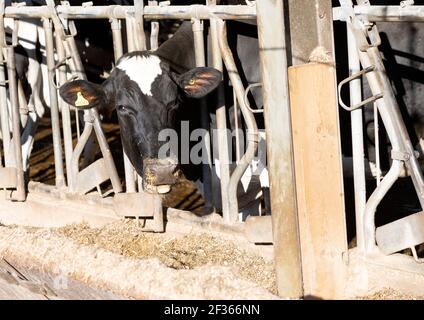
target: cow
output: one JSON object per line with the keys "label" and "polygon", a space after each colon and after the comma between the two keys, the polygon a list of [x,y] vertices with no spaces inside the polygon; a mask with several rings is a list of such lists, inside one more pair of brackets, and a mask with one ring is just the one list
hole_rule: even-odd
{"label": "cow", "polygon": [[[176,184],[180,169],[189,180],[198,181],[202,179],[199,167],[194,168],[191,164],[180,163],[180,158],[173,156],[157,157],[166,142],[159,139],[159,134],[168,128],[180,132],[179,126],[188,118],[191,129],[200,128],[199,99],[208,95],[213,96],[215,88],[221,83],[222,74],[215,69],[209,67],[195,68],[195,61],[192,26],[190,22],[184,22],[172,38],[166,41],[155,51],[132,52],[121,57],[107,80],[100,85],[83,80],[76,80],[63,85],[59,91],[62,98],[68,103],[82,109],[97,108],[101,111],[107,113],[116,108],[121,132],[121,139],[125,151],[138,174],[143,177],[144,189],[150,192],[168,192],[168,187]],[[243,34],[233,44],[238,53],[237,63],[247,69],[240,69],[245,82],[259,82],[257,38],[252,40],[253,45],[245,40],[249,35]],[[260,95],[255,92],[255,99],[261,99]],[[256,48],[256,55],[251,53]],[[250,29],[257,29],[252,25]]]}

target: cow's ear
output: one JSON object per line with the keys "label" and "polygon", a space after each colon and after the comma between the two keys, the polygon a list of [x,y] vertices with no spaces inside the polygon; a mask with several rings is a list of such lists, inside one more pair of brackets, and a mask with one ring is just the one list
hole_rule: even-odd
{"label": "cow's ear", "polygon": [[184,91],[188,97],[195,98],[201,98],[207,95],[217,87],[221,81],[222,77],[222,73],[214,68],[200,67],[191,70],[179,76],[177,80],[178,84]]}
{"label": "cow's ear", "polygon": [[83,80],[76,80],[62,85],[59,91],[60,95],[65,102],[79,109],[89,109],[95,107],[100,107],[105,105],[106,101],[106,94],[102,86]]}

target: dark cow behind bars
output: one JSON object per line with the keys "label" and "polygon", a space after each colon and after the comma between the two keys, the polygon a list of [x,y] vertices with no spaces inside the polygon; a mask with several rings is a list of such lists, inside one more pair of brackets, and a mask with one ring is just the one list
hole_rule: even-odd
{"label": "dark cow behind bars", "polygon": [[[213,68],[195,68],[195,62],[192,27],[190,22],[184,22],[173,37],[162,44],[157,51],[136,52],[124,55],[118,62],[110,77],[100,86],[86,81],[75,81],[62,86],[60,94],[68,103],[83,108],[99,107],[104,111],[117,110],[124,149],[136,170],[143,178],[145,191],[167,191],[166,186],[176,184],[179,169],[183,170],[185,176],[193,181],[202,180],[201,167],[188,163],[180,163],[180,158],[172,157],[157,157],[165,142],[159,140],[159,133],[167,129],[174,129],[180,133],[179,126],[187,119],[192,129],[200,128],[200,106],[197,99],[205,96],[213,91],[221,81],[222,74]],[[229,38],[232,47],[238,54],[237,63],[245,84],[259,82],[257,37],[255,25],[236,22],[229,24],[228,30],[238,30],[238,35],[229,31]],[[253,94],[252,105],[261,105],[260,89]],[[259,180],[256,187],[251,190],[253,199],[261,192]]]}

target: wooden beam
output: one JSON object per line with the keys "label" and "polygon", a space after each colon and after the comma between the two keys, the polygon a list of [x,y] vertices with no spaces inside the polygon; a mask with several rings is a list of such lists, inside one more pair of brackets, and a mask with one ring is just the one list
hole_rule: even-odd
{"label": "wooden beam", "polygon": [[335,67],[324,64],[307,64],[289,68],[289,82],[293,135],[293,147],[294,151],[297,200],[299,220],[303,279],[305,296],[311,296],[323,298],[336,298],[341,296],[344,290],[346,274],[346,266],[343,260],[343,256],[347,251],[346,229],[343,190],[340,137],[339,129],[338,108],[335,90]]}

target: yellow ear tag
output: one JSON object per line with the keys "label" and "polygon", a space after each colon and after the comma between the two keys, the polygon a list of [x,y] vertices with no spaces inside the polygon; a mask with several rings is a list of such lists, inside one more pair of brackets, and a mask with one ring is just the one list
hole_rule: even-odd
{"label": "yellow ear tag", "polygon": [[75,102],[75,106],[78,107],[88,106],[90,104],[88,100],[84,98],[81,92],[78,92],[77,95],[77,100]]}
{"label": "yellow ear tag", "polygon": [[193,78],[194,79],[190,79],[188,83],[190,85],[194,85],[196,82],[197,81]]}

